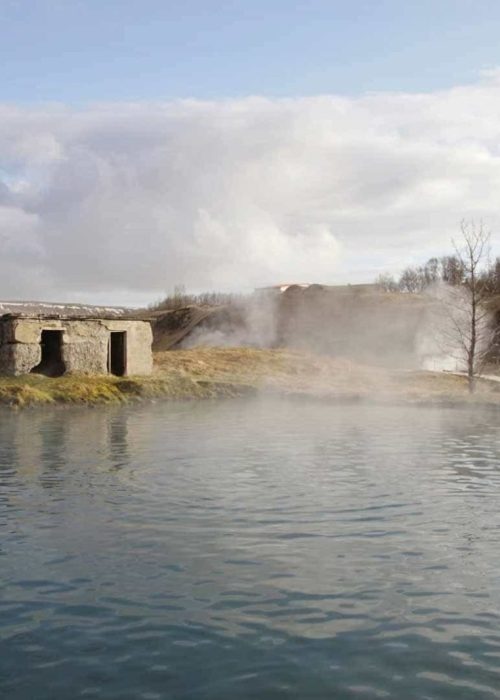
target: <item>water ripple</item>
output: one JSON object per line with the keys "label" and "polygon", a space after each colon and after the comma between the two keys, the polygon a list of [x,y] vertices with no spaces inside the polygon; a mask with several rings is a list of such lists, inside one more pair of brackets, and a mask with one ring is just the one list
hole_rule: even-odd
{"label": "water ripple", "polygon": [[61,700],[69,698],[210,700],[230,698],[434,698],[497,698],[500,685],[500,577],[496,554],[500,521],[500,431],[496,414],[405,408],[336,407],[323,404],[258,401],[224,402],[2,414],[0,421],[0,695],[18,700]]}

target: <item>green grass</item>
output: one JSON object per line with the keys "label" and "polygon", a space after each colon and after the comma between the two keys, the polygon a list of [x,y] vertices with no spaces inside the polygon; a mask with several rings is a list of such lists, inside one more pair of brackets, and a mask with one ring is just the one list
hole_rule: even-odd
{"label": "green grass", "polygon": [[161,398],[178,399],[198,399],[240,395],[245,389],[228,382],[201,381],[177,372],[147,377],[135,377],[119,378],[107,376],[95,376],[73,375],[54,379],[36,375],[28,375],[17,377],[0,377],[0,404],[20,408],[38,405],[63,404],[81,404],[88,405],[124,403],[132,400]]}

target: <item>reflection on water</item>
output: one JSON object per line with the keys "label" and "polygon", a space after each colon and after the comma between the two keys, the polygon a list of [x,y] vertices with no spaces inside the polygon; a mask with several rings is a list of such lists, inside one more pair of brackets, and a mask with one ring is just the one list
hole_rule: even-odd
{"label": "reflection on water", "polygon": [[500,431],[497,414],[414,408],[334,407],[321,403],[234,401],[89,410],[51,410],[0,414],[0,697],[46,700],[78,697],[215,699],[252,698],[497,698],[500,685],[500,569],[497,556],[500,521]]}

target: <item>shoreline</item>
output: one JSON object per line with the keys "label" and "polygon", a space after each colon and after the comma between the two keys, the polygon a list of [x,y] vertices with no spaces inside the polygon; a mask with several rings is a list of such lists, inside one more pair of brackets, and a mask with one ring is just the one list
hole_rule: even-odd
{"label": "shoreline", "polygon": [[141,401],[164,400],[204,400],[214,398],[231,398],[255,392],[255,387],[232,383],[197,381],[188,378],[176,379],[160,377],[149,378],[139,377],[115,378],[107,376],[71,376],[52,379],[39,376],[27,375],[13,378],[0,377],[0,408],[11,409],[37,408],[51,406],[76,406],[89,407],[101,405],[128,404]]}
{"label": "shoreline", "polygon": [[340,404],[360,404],[441,407],[473,407],[500,408],[500,382],[479,378],[477,391],[469,396],[466,378],[450,374],[417,370],[404,372],[355,364],[350,360],[285,349],[225,348],[201,348],[156,353],[154,374],[143,377],[129,377],[74,375],[51,378],[33,374],[16,377],[0,377],[0,408],[17,409],[57,406],[80,406],[117,405],[143,401],[199,400],[256,396],[314,400]]}
{"label": "shoreline", "polygon": [[136,404],[209,401],[249,398],[312,402],[322,403],[326,406],[393,407],[413,407],[435,409],[472,410],[476,409],[496,411],[500,410],[500,401],[492,401],[484,397],[461,397],[445,396],[441,398],[421,397],[408,397],[397,395],[386,395],[379,397],[374,395],[320,394],[309,392],[301,392],[277,390],[262,390],[246,385],[215,383],[205,390],[192,394],[180,392],[175,395],[158,392],[116,392],[109,396],[65,396],[57,392],[57,397],[41,397],[37,394],[17,392],[9,398],[0,396],[0,412],[25,411],[38,410],[42,408],[59,409],[79,408],[86,409],[107,407],[130,406]]}

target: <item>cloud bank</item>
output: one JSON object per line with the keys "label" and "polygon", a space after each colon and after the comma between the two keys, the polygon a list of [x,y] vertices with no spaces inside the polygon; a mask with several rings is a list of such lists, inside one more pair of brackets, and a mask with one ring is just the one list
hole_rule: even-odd
{"label": "cloud bank", "polygon": [[395,271],[435,253],[445,253],[462,217],[482,218],[493,231],[500,222],[500,74],[491,73],[476,84],[428,94],[377,94],[351,98],[332,96],[274,100],[255,97],[214,102],[180,101],[158,104],[113,104],[76,108],[60,105],[36,107],[0,106],[0,298],[40,298],[120,301],[153,300],[179,283],[194,291],[204,289],[242,289],[283,281],[314,281],[326,283],[372,280],[381,270]]}

